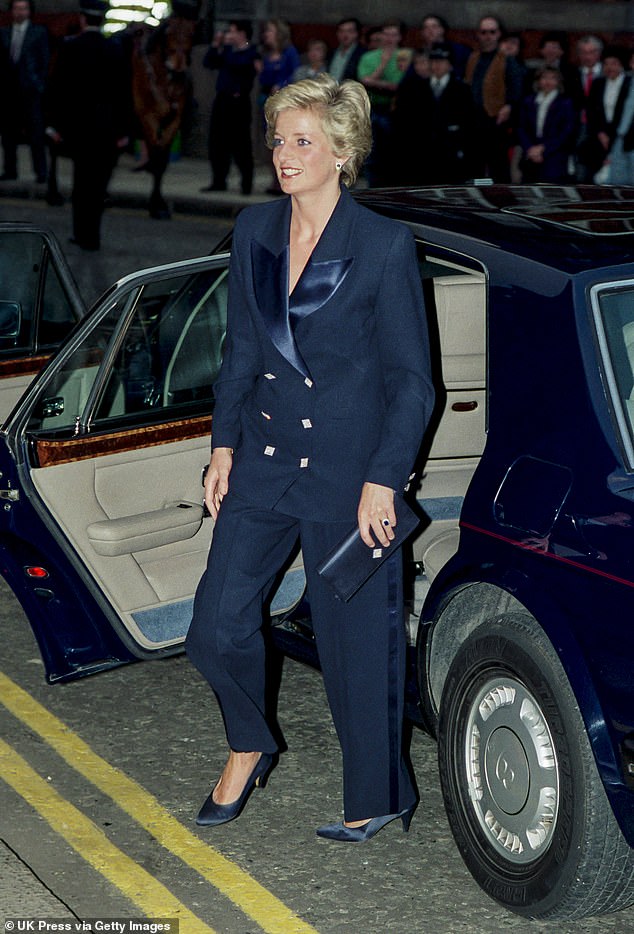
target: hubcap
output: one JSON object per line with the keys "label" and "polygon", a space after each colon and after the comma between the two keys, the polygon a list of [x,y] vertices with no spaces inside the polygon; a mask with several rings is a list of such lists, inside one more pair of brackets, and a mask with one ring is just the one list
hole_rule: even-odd
{"label": "hubcap", "polygon": [[488,841],[501,856],[517,864],[528,864],[544,854],[550,844],[557,818],[559,798],[559,773],[556,753],[551,733],[538,701],[522,683],[514,678],[500,676],[486,682],[478,692],[468,712],[465,739],[465,769],[470,798],[475,815]]}

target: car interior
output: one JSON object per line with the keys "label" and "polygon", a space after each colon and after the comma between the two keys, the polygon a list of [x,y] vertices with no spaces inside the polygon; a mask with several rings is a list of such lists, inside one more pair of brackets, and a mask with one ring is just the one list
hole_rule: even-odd
{"label": "car interior", "polygon": [[617,424],[617,430],[629,468],[634,470],[634,305],[631,285],[618,285],[594,290],[592,303],[603,368],[612,400],[613,410]]}

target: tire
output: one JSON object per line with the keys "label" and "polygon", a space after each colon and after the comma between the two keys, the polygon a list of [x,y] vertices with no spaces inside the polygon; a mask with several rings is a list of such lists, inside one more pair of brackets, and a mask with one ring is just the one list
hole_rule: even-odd
{"label": "tire", "polygon": [[623,837],[612,812],[596,768],[580,712],[561,663],[540,626],[528,615],[514,614],[484,623],[464,642],[451,665],[442,696],[438,735],[440,776],[447,815],[455,841],[470,872],[485,892],[509,910],[529,918],[570,920],[625,908],[634,901],[634,852]]}

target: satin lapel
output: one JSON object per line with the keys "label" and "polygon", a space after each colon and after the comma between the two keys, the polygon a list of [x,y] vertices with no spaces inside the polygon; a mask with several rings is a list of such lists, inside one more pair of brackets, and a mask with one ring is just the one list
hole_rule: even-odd
{"label": "satin lapel", "polygon": [[293,323],[300,319],[307,317],[319,309],[332,297],[343,282],[354,260],[350,257],[345,259],[314,262],[311,257],[290,297],[290,316]]}
{"label": "satin lapel", "polygon": [[339,201],[321,237],[294,290],[289,303],[288,293],[289,271],[289,250],[290,200],[280,208],[285,214],[276,217],[268,232],[266,246],[254,239],[251,244],[251,254],[254,292],[260,313],[273,344],[291,365],[306,377],[310,377],[310,373],[295,340],[294,325],[320,308],[333,296],[345,279],[353,263],[350,253],[350,241],[359,209],[347,190],[343,187]]}
{"label": "satin lapel", "polygon": [[305,268],[290,297],[290,313],[292,325],[314,313],[330,300],[343,283],[354,261],[350,254],[351,250],[350,238],[354,225],[354,219],[358,209],[345,186],[341,191],[339,200]]}
{"label": "satin lapel", "polygon": [[309,370],[298,349],[293,335],[289,316],[288,285],[289,248],[287,244],[277,256],[259,242],[254,240],[251,245],[251,254],[255,295],[259,310],[273,344],[291,365],[306,377],[310,377]]}

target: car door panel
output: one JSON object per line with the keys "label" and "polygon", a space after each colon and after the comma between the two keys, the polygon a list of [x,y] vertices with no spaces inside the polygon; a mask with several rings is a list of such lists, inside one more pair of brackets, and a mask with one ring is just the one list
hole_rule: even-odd
{"label": "car door panel", "polygon": [[[209,440],[206,436],[162,445],[131,449],[121,453],[72,460],[32,471],[33,482],[44,504],[133,639],[146,649],[154,649],[176,644],[184,639],[191,617],[193,595],[204,570],[213,532],[213,519],[194,520],[188,536],[179,535],[177,540],[147,548],[147,543],[118,554],[105,554],[94,546],[94,528],[101,523],[133,522],[150,513],[184,512],[173,504],[194,504],[191,511],[200,516],[202,496],[201,472],[209,457]],[[277,615],[287,610],[301,597],[305,584],[302,561],[297,558],[273,598],[271,613]]]}
{"label": "car door panel", "polygon": [[[70,461],[32,471],[33,482],[43,502],[86,568],[133,637],[150,648],[150,642],[134,621],[145,610],[163,608],[175,625],[169,633],[163,628],[162,642],[183,639],[188,621],[167,608],[169,604],[191,598],[204,568],[212,533],[213,519],[202,520],[202,503],[201,469],[208,459],[209,438],[199,438]],[[126,521],[132,526],[150,513],[173,515],[173,509],[198,515],[185,537],[180,522],[176,533],[167,527],[165,536],[179,539],[161,545],[155,536],[150,548],[147,540],[109,555],[94,547],[95,527],[104,529]],[[193,503],[192,510],[178,510],[177,503]]]}
{"label": "car door panel", "polygon": [[[65,602],[56,598],[62,588],[76,599],[71,627],[50,624],[38,611],[26,611],[38,620],[40,645],[57,639],[48,666],[49,678],[72,677],[74,656],[82,655],[81,672],[137,657],[165,654],[181,646],[191,620],[194,592],[206,565],[214,524],[211,517],[203,518],[202,470],[209,461],[213,379],[220,366],[226,323],[226,257],[185,262],[128,277],[109,293],[82,330],[77,332],[19,405],[8,431],[28,501],[11,504],[13,529],[33,542],[32,511],[52,534],[56,547],[35,555],[50,579],[50,600],[61,620],[65,620]],[[271,614],[283,613],[300,599],[306,585],[301,560],[296,559],[271,603]],[[96,656],[106,644],[114,657],[110,662]],[[0,538],[5,532],[8,516],[0,519]],[[81,614],[92,600],[92,607],[82,625]]]}

